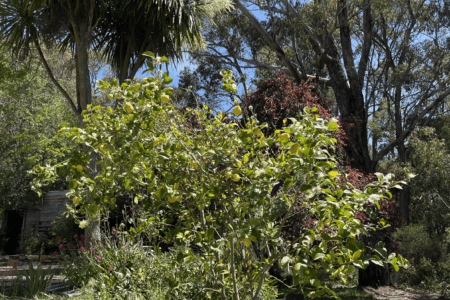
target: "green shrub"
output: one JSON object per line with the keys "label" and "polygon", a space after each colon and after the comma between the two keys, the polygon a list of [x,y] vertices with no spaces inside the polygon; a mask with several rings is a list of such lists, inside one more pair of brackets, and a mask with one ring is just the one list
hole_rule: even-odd
{"label": "green shrub", "polygon": [[410,267],[402,272],[400,279],[401,283],[409,286],[413,286],[432,291],[441,293],[444,297],[449,293],[450,283],[450,255],[448,246],[450,239],[450,229],[447,229],[444,236],[432,238],[426,231],[424,226],[415,224],[401,228],[394,234],[394,238],[398,241],[398,250],[408,258],[410,258]]}
{"label": "green shrub", "polygon": [[[171,291],[194,277],[192,284],[202,296],[225,299],[233,297],[259,299],[265,288],[270,286],[269,269],[276,264],[292,274],[293,285],[298,286],[310,297],[336,294],[317,276],[317,270],[322,269],[333,279],[338,278],[346,283],[356,267],[365,268],[371,261],[378,264],[391,263],[397,271],[405,262],[401,256],[388,255],[383,244],[376,245],[369,255],[359,237],[367,234],[374,224],[363,224],[354,216],[361,211],[373,216],[373,210],[367,203],[379,204],[396,184],[393,176],[376,173],[378,180],[361,190],[356,189],[346,182],[346,175],[335,170],[337,163],[331,154],[337,141],[330,133],[339,129],[335,119],[322,119],[316,114],[317,108],[305,108],[304,112],[282,129],[269,136],[264,135],[268,124],[260,124],[254,116],[244,122],[220,112],[213,117],[210,108],[180,110],[170,104],[170,88],[164,86],[173,81],[157,67],[168,58],[156,58],[148,52],[151,77],[137,83],[99,82],[100,88],[123,102],[116,110],[109,107],[89,107],[84,114],[84,126],[80,128],[62,128],[61,138],[77,142],[81,146],[74,149],[70,160],[60,165],[39,168],[35,187],[54,180],[59,167],[65,168],[71,196],[75,205],[68,210],[88,216],[79,225],[85,227],[102,212],[115,207],[117,195],[129,194],[136,205],[142,205],[148,216],[139,224],[133,224],[128,234],[132,237],[138,236],[150,228],[154,228],[154,239],[173,246],[170,278],[167,283]],[[132,260],[140,260],[136,242],[127,238],[125,244],[130,251],[114,250],[114,244],[105,247],[110,251],[101,254],[112,258],[104,259],[119,277],[97,273],[100,267],[91,272],[125,289],[132,281],[141,282],[139,268],[131,270]],[[294,238],[288,239],[284,233],[285,223],[300,211],[315,220]],[[225,91],[235,91],[235,86],[231,71],[222,71]],[[102,167],[93,178],[88,169],[94,162]],[[237,117],[243,112],[239,105],[232,110]],[[386,226],[386,222],[381,219],[378,227]],[[200,250],[201,255],[192,252],[193,247]],[[148,284],[143,276],[142,285]],[[103,263],[97,263],[104,269]]]}
{"label": "green shrub", "polygon": [[55,244],[55,237],[58,236],[61,238],[62,242],[68,242],[73,241],[75,235],[80,236],[85,232],[76,224],[74,216],[70,214],[62,214],[54,218],[53,223],[52,232],[53,237],[48,245],[55,247],[59,247],[59,244]]}
{"label": "green shrub", "polygon": [[[217,294],[213,290],[213,284],[205,281],[202,275],[202,266],[201,261],[193,256],[183,260],[182,264],[177,264],[177,253],[189,249],[177,249],[164,253],[143,246],[140,236],[132,236],[125,231],[115,230],[113,234],[106,233],[103,238],[103,242],[95,245],[90,251],[84,251],[83,247],[78,247],[77,251],[62,251],[65,256],[64,274],[68,281],[68,286],[89,287],[95,290],[98,299],[202,299],[216,299]],[[262,290],[260,299],[275,299],[278,291],[269,283]]]}
{"label": "green shrub", "polygon": [[19,253],[30,255],[32,254],[36,254],[40,253],[42,245],[42,242],[38,235],[34,234],[34,226],[28,226],[24,228],[23,228],[22,232],[21,237],[19,240],[19,247],[18,249]]}
{"label": "green shrub", "polygon": [[412,260],[416,264],[420,264],[421,259],[424,258],[434,261],[438,261],[441,257],[443,244],[438,238],[430,236],[423,225],[419,224],[412,224],[398,229],[394,232],[393,237],[396,242],[398,251],[408,259]]}
{"label": "green shrub", "polygon": [[438,292],[444,297],[449,294],[450,284],[450,256],[445,256],[440,262],[433,262],[426,258],[421,260],[419,264],[411,263],[410,267],[402,272],[400,279],[401,283],[407,286]]}

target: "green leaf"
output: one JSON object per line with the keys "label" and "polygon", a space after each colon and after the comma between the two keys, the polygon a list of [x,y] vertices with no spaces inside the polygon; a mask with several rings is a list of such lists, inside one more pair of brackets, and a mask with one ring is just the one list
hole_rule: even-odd
{"label": "green leaf", "polygon": [[325,255],[324,253],[316,253],[314,254],[313,254],[312,258],[314,259],[312,260],[317,260],[322,259],[326,256]]}
{"label": "green leaf", "polygon": [[359,251],[354,252],[352,258],[355,259],[359,259],[361,255],[361,250],[357,250]]}
{"label": "green leaf", "polygon": [[398,264],[394,263],[392,264],[396,273],[397,272],[398,272],[400,268],[399,268]]}
{"label": "green leaf", "polygon": [[205,241],[208,242],[212,241],[214,237],[214,229],[212,228],[208,228],[208,230],[206,232],[205,237]]}
{"label": "green leaf", "polygon": [[253,226],[258,226],[260,223],[261,222],[257,219],[253,217],[252,216],[249,220],[249,223]]}
{"label": "green leaf", "polygon": [[319,247],[325,254],[327,251],[327,243],[326,241],[322,241],[319,246]]}
{"label": "green leaf", "polygon": [[168,77],[164,79],[162,83],[165,84],[169,84],[173,82],[173,78],[170,78]]}
{"label": "green leaf", "polygon": [[147,51],[142,54],[142,55],[148,57],[149,57],[153,59],[155,59],[155,57],[153,53],[149,51]]}
{"label": "green leaf", "polygon": [[308,189],[305,193],[305,197],[308,199],[312,199],[315,195],[315,193],[313,191],[309,190]]}
{"label": "green leaf", "polygon": [[339,172],[335,170],[331,170],[333,171],[328,172],[328,176],[329,175],[334,178],[335,177],[339,174]]}
{"label": "green leaf", "polygon": [[281,267],[284,268],[288,266],[286,265],[290,262],[290,258],[287,256],[286,256],[282,258],[280,262]]}
{"label": "green leaf", "polygon": [[305,191],[310,190],[312,188],[311,185],[307,184],[305,184],[301,186],[300,191],[304,192]]}
{"label": "green leaf", "polygon": [[336,122],[332,122],[328,124],[328,130],[331,131],[337,131],[339,128],[338,124]]}

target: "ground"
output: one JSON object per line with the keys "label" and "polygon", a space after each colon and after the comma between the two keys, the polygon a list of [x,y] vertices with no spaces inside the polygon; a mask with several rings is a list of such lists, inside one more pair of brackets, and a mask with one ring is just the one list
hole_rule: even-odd
{"label": "ground", "polygon": [[[442,300],[438,294],[432,294],[421,290],[417,290],[407,289],[406,290],[397,288],[390,286],[380,287],[377,289],[366,287],[362,288],[365,292],[373,295],[375,300],[408,300]],[[444,299],[450,299],[448,297]]]}

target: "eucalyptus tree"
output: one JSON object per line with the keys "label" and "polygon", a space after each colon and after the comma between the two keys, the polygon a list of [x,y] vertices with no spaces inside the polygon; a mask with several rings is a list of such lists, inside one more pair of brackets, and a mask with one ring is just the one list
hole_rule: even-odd
{"label": "eucalyptus tree", "polygon": [[[203,29],[206,45],[205,49],[197,49],[189,52],[192,65],[181,73],[179,87],[186,89],[190,86],[196,95],[202,95],[202,100],[216,106],[228,105],[233,103],[236,96],[242,101],[251,93],[257,89],[260,83],[272,79],[276,71],[282,70],[287,71],[287,69],[267,45],[264,39],[253,26],[249,19],[237,9],[226,14],[221,14],[214,17],[214,25],[204,26]],[[288,21],[277,17],[277,20],[269,21],[265,20],[261,21],[261,25],[268,30],[270,35],[275,36],[278,43],[286,50],[293,45],[291,35],[281,34],[279,28],[289,25],[283,23]],[[235,96],[226,93],[222,89],[218,88],[221,78],[217,71],[219,69],[231,69],[235,75],[236,83],[239,87],[239,92]],[[302,64],[302,72],[307,75],[301,77],[305,80],[317,77],[309,74],[317,73],[317,62],[310,49],[308,50],[303,46],[303,50],[309,53],[300,53],[310,58]],[[181,96],[181,102],[191,103],[194,99],[191,92]],[[327,79],[320,76],[319,81],[322,85],[326,83]]]}
{"label": "eucalyptus tree", "polygon": [[[228,26],[233,29],[228,32],[224,30],[216,34],[219,38],[208,43],[208,52],[200,55],[222,61],[234,62],[235,68],[257,68],[258,71],[284,69],[299,83],[314,75],[319,79],[317,87],[326,92],[325,86],[331,87],[338,107],[340,120],[352,126],[346,126],[346,132],[350,138],[347,149],[348,154],[353,160],[352,165],[367,173],[375,170],[379,161],[389,154],[398,156],[401,161],[406,162],[405,139],[416,126],[439,113],[446,112],[450,88],[448,82],[449,61],[448,6],[444,0],[423,1],[415,0],[378,1],[372,2],[367,0],[361,2],[345,0],[336,1],[326,0],[304,3],[299,1],[275,0],[262,1],[252,0],[243,2],[236,0],[235,5],[238,11],[233,12],[233,20]],[[376,120],[381,111],[385,111],[392,126],[381,132]],[[251,4],[253,10],[268,16],[260,21],[248,8]],[[373,138],[372,151],[369,151],[369,138]],[[253,25],[253,31],[247,27]]]}
{"label": "eucalyptus tree", "polygon": [[[208,45],[210,51],[201,55],[214,58],[218,61],[234,61],[236,68],[286,69],[299,84],[315,74],[321,84],[332,87],[338,107],[341,121],[358,125],[345,128],[351,139],[348,148],[349,155],[354,159],[354,166],[368,172],[375,170],[378,162],[389,153],[394,151],[404,161],[404,140],[418,123],[444,110],[447,97],[450,93],[447,73],[449,68],[448,53],[448,6],[444,0],[423,1],[413,0],[379,1],[375,2],[342,0],[338,1],[325,0],[303,3],[299,1],[273,0],[264,1],[256,0],[244,1],[234,0],[238,12],[233,12],[234,18],[230,32],[222,31],[216,35],[222,35],[217,42],[211,41]],[[373,136],[375,145],[371,155],[369,149],[368,121],[381,106],[381,100],[393,107],[392,117],[395,128],[395,138],[388,143],[377,144],[377,137]],[[266,18],[256,18],[252,11],[258,11],[259,15],[265,14]],[[253,25],[253,32],[247,28]],[[242,33],[250,35],[244,38]]]}

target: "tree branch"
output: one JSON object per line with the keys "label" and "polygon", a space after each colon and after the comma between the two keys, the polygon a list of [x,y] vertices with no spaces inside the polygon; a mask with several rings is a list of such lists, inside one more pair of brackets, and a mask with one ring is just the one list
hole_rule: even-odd
{"label": "tree branch", "polygon": [[369,59],[370,50],[372,45],[373,37],[373,22],[371,13],[371,9],[369,4],[369,0],[364,0],[363,6],[365,7],[363,15],[363,19],[364,39],[361,57],[358,67],[358,77],[361,87],[364,83],[364,76],[367,69],[367,63]]}
{"label": "tree branch", "polygon": [[238,0],[234,0],[234,2],[241,11],[249,20],[255,28],[262,36],[266,42],[276,53],[283,63],[287,68],[291,74],[299,84],[303,82],[299,73],[290,60],[284,52],[280,47],[269,35],[266,31],[260,24],[259,22],[247,8]]}
{"label": "tree branch", "polygon": [[[438,105],[443,101],[444,101],[446,97],[450,95],[450,88],[446,89],[433,103],[424,110],[412,121],[410,126],[405,130],[403,131],[401,135],[397,137],[397,139],[388,144],[388,145],[377,153],[372,160],[372,167],[374,168],[380,159],[389,153],[394,147],[403,142],[406,137],[413,131],[419,121],[421,120]],[[426,95],[422,100],[423,102],[425,97],[430,95]],[[420,108],[417,106],[416,111]]]}
{"label": "tree branch", "polygon": [[39,56],[40,59],[43,64],[46,71],[51,80],[62,94],[67,101],[74,113],[78,118],[81,122],[83,119],[80,113],[75,105],[73,101],[67,92],[59,83],[55,78],[52,71],[49,66],[45,58],[37,38],[34,38],[34,43],[38,52]]}

